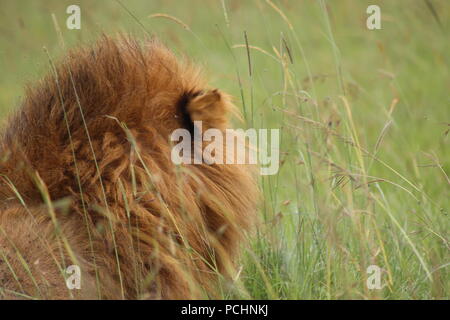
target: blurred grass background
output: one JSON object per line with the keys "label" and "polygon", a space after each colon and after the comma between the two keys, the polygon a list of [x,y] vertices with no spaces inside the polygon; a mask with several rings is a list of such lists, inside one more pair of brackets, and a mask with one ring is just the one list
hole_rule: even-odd
{"label": "blurred grass background", "polygon": [[[244,256],[236,290],[226,291],[223,298],[323,299],[449,299],[449,252],[450,156],[449,139],[450,117],[449,40],[450,4],[445,0],[387,1],[343,0],[339,1],[287,0],[142,1],[0,0],[0,120],[19,104],[24,86],[48,72],[48,59],[42,47],[47,47],[52,57],[60,57],[64,52],[52,17],[54,13],[66,47],[90,43],[104,33],[128,32],[141,39],[146,33],[155,34],[179,55],[185,55],[204,67],[212,85],[231,93],[244,114],[249,128],[281,128],[281,165],[278,175],[260,178],[265,200],[261,208],[262,223],[250,249]],[[382,30],[366,29],[366,9],[372,3],[381,7]],[[81,30],[67,30],[66,7],[77,3],[81,8]],[[366,284],[369,265],[378,265],[382,270],[380,290],[370,290]],[[148,17],[155,14],[166,14],[179,19],[180,23],[166,17]],[[245,33],[249,44],[248,54]]]}

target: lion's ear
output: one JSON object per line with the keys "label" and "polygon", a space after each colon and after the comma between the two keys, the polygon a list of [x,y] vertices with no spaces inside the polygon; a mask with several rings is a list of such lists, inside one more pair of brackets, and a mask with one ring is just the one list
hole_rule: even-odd
{"label": "lion's ear", "polygon": [[233,112],[234,107],[231,103],[228,96],[217,89],[213,89],[196,95],[187,102],[186,110],[189,115],[192,122],[197,121],[202,121],[203,130],[206,130],[210,128],[215,128],[221,130],[225,130],[228,125],[228,117],[230,112]]}

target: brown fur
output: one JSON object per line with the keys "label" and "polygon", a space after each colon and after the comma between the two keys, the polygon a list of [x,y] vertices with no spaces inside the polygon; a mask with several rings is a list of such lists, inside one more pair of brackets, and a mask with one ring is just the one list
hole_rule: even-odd
{"label": "brown fur", "polygon": [[[147,40],[142,44],[125,36],[116,41],[104,36],[94,47],[74,50],[55,68],[51,62],[52,72],[37,84],[28,89],[20,109],[10,118],[0,138],[0,296],[6,298],[35,297],[47,299],[84,298],[134,299],[144,298],[182,299],[216,297],[218,274],[231,277],[244,232],[250,229],[255,220],[257,192],[253,168],[243,165],[174,165],[170,158],[171,144],[168,137],[177,128],[193,129],[193,120],[202,120],[205,128],[217,128],[223,131],[228,127],[227,113],[234,108],[227,95],[217,90],[209,90],[196,68],[188,63],[178,61],[173,54],[156,40]],[[81,290],[68,290],[64,278],[64,268],[72,264],[80,265],[82,273]]]}

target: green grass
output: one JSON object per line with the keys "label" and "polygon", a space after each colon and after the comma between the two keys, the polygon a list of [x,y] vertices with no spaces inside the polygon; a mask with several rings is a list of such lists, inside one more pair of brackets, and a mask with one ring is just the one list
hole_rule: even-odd
{"label": "green grass", "polygon": [[[20,103],[24,85],[50,71],[44,47],[55,57],[64,53],[51,17],[54,12],[67,47],[92,42],[103,32],[109,34],[126,31],[140,38],[146,33],[155,33],[179,55],[186,55],[205,68],[212,84],[234,95],[250,128],[281,128],[281,165],[278,175],[260,178],[265,200],[260,211],[262,219],[251,249],[244,256],[240,275],[241,289],[225,297],[269,299],[449,299],[449,247],[450,152],[448,132],[450,123],[449,30],[450,14],[449,5],[446,0],[386,1],[348,0],[334,1],[266,1],[260,0],[238,1],[123,1],[77,1],[82,10],[82,30],[65,29],[66,9],[73,1],[26,1],[1,1],[0,9],[0,120]],[[368,4],[379,4],[382,14],[382,30],[367,30],[365,23]],[[382,270],[382,290],[368,290],[366,268],[377,264]],[[148,18],[157,12],[175,17],[183,23],[162,17]],[[434,16],[427,3],[431,4],[438,16]],[[247,53],[245,34],[250,48]]]}

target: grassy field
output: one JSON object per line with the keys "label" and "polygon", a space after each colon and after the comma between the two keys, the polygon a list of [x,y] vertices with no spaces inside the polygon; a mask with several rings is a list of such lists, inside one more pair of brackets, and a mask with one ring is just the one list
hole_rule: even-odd
{"label": "grassy field", "polygon": [[[65,29],[66,8],[75,1],[13,1],[0,0],[0,119],[18,105],[25,85],[48,72],[48,59],[43,49],[47,48],[52,57],[59,57],[68,47],[92,42],[103,33],[129,32],[140,38],[147,33],[156,34],[179,55],[186,55],[206,69],[212,85],[231,93],[244,114],[248,128],[281,128],[280,169],[277,175],[260,177],[265,199],[260,211],[262,222],[249,250],[244,256],[236,290],[225,290],[223,298],[290,299],[448,299],[450,292],[449,264],[450,146],[450,74],[450,5],[446,0],[386,1],[347,0],[333,1],[292,0],[204,1],[76,1],[81,6],[81,30]],[[381,7],[382,30],[367,30],[368,4],[377,4]],[[381,289],[369,289],[366,283],[370,264],[381,267]]]}

